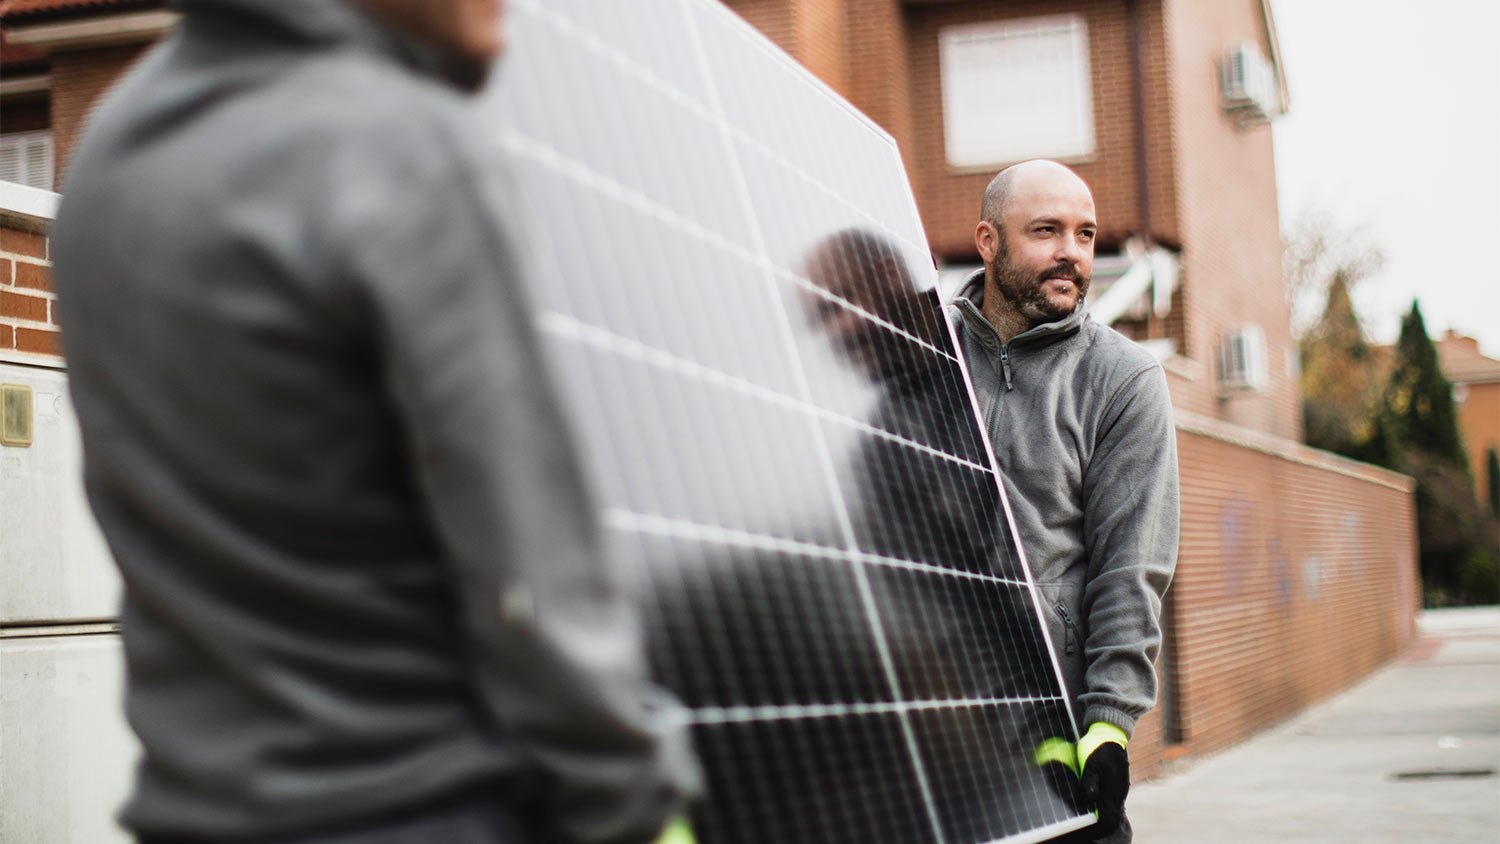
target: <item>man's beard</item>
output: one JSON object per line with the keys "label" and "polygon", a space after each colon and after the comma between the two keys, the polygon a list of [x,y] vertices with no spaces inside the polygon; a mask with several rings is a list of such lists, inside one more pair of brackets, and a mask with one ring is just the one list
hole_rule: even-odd
{"label": "man's beard", "polygon": [[[1060,320],[1074,313],[1081,306],[1092,279],[1081,276],[1074,264],[1061,262],[1034,274],[1010,264],[1008,249],[1002,239],[996,259],[989,269],[993,276],[994,286],[1016,312],[1028,320],[1032,326]],[[1079,292],[1076,302],[1072,307],[1059,307],[1052,304],[1043,289],[1044,280],[1049,278],[1062,278],[1071,280]]]}
{"label": "man's beard", "polygon": [[440,72],[447,81],[466,93],[476,94],[486,87],[495,71],[496,63],[492,60],[481,60],[465,56],[447,54],[442,56]]}

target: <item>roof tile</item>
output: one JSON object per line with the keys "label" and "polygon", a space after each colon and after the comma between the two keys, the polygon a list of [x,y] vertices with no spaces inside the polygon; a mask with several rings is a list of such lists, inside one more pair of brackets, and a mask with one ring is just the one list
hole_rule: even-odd
{"label": "roof tile", "polygon": [[1481,352],[1475,339],[1450,332],[1435,343],[1439,358],[1440,369],[1451,383],[1477,383],[1500,382],[1500,361],[1488,357]]}

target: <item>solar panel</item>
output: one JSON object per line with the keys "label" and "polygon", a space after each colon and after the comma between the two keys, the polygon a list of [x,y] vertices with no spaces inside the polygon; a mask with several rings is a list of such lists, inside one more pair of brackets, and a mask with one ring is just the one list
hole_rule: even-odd
{"label": "solar panel", "polygon": [[1077,730],[960,357],[938,300],[928,249],[895,144],[883,132],[724,8],[713,2],[598,3],[527,0],[512,4],[511,51],[482,103],[498,145],[512,160],[535,227],[537,317],[602,493],[609,546],[632,573],[644,608],[652,670],[685,704],[708,792],[691,819],[703,842],[1022,842],[1043,840],[1092,821],[1031,759],[1038,742],[1054,735],[1076,740]]}

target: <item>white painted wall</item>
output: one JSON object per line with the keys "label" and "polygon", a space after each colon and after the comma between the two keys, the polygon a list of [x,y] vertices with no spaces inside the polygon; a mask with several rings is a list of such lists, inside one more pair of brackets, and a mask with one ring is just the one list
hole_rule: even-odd
{"label": "white painted wall", "polygon": [[[52,366],[0,361],[0,383],[27,386],[32,392],[32,442],[28,445],[0,445],[0,844],[123,844],[130,840],[113,819],[127,794],[138,746],[122,715],[124,666],[115,626],[121,583],[83,495],[81,446],[63,371]],[[55,213],[57,194],[0,182],[0,216],[44,231]]]}

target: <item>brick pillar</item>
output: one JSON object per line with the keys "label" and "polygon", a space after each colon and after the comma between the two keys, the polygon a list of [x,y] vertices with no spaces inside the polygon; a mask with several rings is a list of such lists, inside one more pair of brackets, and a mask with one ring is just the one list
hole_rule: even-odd
{"label": "brick pillar", "polygon": [[906,22],[901,4],[895,0],[845,0],[845,29],[848,48],[849,86],[845,94],[855,105],[892,135],[900,147],[909,179],[915,181],[917,173],[914,142]]}
{"label": "brick pillar", "polygon": [[845,96],[849,95],[847,83],[848,53],[846,46],[845,13],[846,0],[725,0],[727,5],[749,23],[787,52],[820,79]]}
{"label": "brick pillar", "polygon": [[899,0],[726,0],[728,6],[794,57],[799,62],[889,132],[900,146],[910,179],[915,177],[906,29],[903,11]]}

